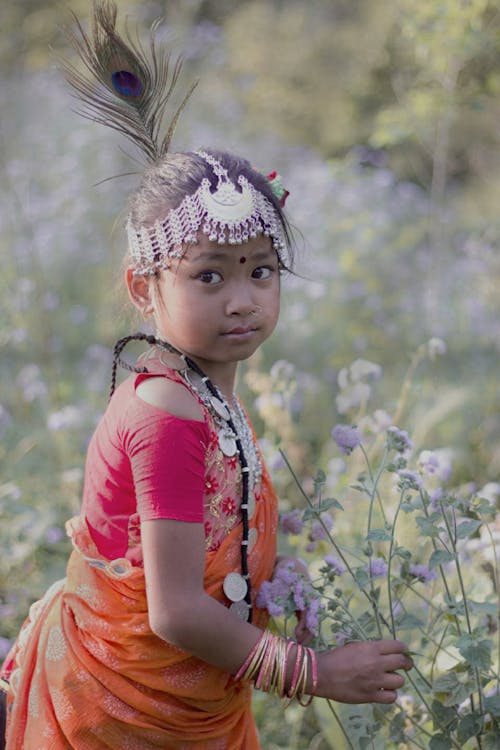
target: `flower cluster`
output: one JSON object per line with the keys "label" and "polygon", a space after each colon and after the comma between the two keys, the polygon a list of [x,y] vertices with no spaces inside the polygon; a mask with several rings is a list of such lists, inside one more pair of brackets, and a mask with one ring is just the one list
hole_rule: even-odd
{"label": "flower cluster", "polygon": [[270,615],[274,617],[290,617],[299,611],[306,611],[306,624],[309,631],[316,635],[318,631],[320,611],[322,606],[320,597],[309,580],[297,570],[293,561],[278,563],[272,580],[263,583],[257,595],[257,606],[267,609]]}
{"label": "flower cluster", "polygon": [[[447,484],[452,476],[452,453],[449,449],[423,450],[413,458],[413,443],[406,431],[392,424],[385,425],[385,445],[372,439],[380,430],[366,431],[348,424],[337,424],[330,434],[344,456],[359,448],[354,464],[356,472],[350,483],[347,459],[338,475],[347,489],[350,516],[348,524],[332,512],[348,506],[334,498],[322,498],[329,475],[320,471],[307,484],[315,493],[305,491],[292,468],[292,474],[309,506],[301,513],[297,508],[281,516],[281,530],[298,538],[294,541],[302,555],[317,552],[318,544],[331,546],[333,554],[323,552],[321,561],[312,559],[309,567],[318,575],[304,591],[292,567],[287,568],[261,590],[259,599],[271,612],[289,617],[296,608],[309,607],[320,647],[340,646],[354,640],[396,638],[405,641],[416,655],[414,667],[407,677],[407,696],[386,714],[387,728],[381,729],[381,713],[365,720],[373,733],[388,740],[387,747],[412,745],[442,750],[457,748],[496,747],[500,734],[499,655],[493,644],[491,618],[498,614],[498,595],[500,534],[496,505],[500,495],[500,484],[491,482],[478,492],[472,483],[452,491]],[[352,525],[359,531],[365,529],[356,540],[347,537]],[[472,745],[467,740],[484,735],[484,744]],[[311,598],[311,585],[318,595]]]}

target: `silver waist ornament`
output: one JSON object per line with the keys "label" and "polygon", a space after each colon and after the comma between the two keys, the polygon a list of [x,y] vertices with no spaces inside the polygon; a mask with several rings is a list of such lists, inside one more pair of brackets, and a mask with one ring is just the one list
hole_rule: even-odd
{"label": "silver waist ornament", "polygon": [[210,181],[205,177],[193,195],[186,195],[179,205],[169,211],[163,220],[157,220],[151,229],[144,227],[137,230],[129,219],[127,226],[131,264],[136,275],[150,275],[161,269],[169,268],[171,259],[182,258],[186,244],[196,244],[198,231],[220,244],[241,244],[260,235],[269,236],[282,264],[287,265],[287,246],[284,231],[276,210],[270,201],[251,184],[244,175],[237,176],[237,186],[231,181],[225,168],[209,153],[202,151],[194,152],[209,164],[217,178],[216,190],[212,193]]}

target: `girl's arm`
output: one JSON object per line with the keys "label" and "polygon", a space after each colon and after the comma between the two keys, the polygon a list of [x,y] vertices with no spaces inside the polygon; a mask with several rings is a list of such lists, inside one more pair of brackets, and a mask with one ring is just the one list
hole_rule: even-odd
{"label": "girl's arm", "polygon": [[[237,672],[262,634],[260,629],[239,619],[225,607],[207,594],[204,589],[205,544],[203,524],[164,519],[142,521],[142,543],[150,625],[153,631],[162,639],[233,675]],[[380,641],[368,643],[353,644],[318,654],[318,683],[314,694],[342,701],[355,703],[368,702],[392,703],[396,698],[395,689],[402,687],[404,678],[393,670],[411,668],[411,661],[404,654],[406,645],[398,641]],[[157,407],[185,419],[203,419],[201,409],[192,395],[182,386],[166,379],[154,377],[143,381],[136,390],[140,398]],[[288,667],[285,684],[291,686],[296,652],[292,647],[288,661]]]}
{"label": "girl's arm", "polygon": [[[150,624],[152,629],[159,637],[213,665],[232,674],[236,673],[261,635],[259,628],[242,621],[204,591],[204,525],[171,520],[155,520],[142,522],[142,538]],[[394,670],[411,668],[411,661],[403,654],[407,647],[399,641],[375,641],[367,643],[356,643],[318,654],[318,685],[314,694],[344,702],[357,703],[367,702],[390,703],[397,698],[395,690],[404,685],[404,678]],[[290,655],[286,683],[291,684],[295,653],[293,648]]]}

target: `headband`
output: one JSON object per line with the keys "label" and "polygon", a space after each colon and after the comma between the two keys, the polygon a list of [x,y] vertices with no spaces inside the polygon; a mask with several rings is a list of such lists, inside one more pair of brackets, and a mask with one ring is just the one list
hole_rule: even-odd
{"label": "headband", "polygon": [[212,193],[210,181],[204,178],[195,192],[184,197],[179,206],[169,211],[163,220],[157,220],[152,228],[135,228],[129,218],[127,225],[131,265],[136,275],[150,275],[159,270],[169,268],[171,259],[183,257],[187,244],[196,244],[199,230],[212,241],[222,244],[238,245],[260,235],[269,237],[281,263],[287,266],[287,244],[283,227],[274,205],[242,175],[238,176],[236,185],[230,180],[226,169],[211,155],[203,150],[194,152],[209,164],[217,178],[216,190]]}

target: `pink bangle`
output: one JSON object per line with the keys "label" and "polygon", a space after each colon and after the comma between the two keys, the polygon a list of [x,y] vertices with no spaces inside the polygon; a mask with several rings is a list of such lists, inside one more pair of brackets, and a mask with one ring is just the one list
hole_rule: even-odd
{"label": "pink bangle", "polygon": [[304,657],[303,654],[303,647],[297,643],[297,649],[296,660],[291,685],[286,695],[291,698],[293,698],[296,687],[299,674],[299,668],[301,664]]}
{"label": "pink bangle", "polygon": [[263,637],[267,634],[265,630],[258,639],[245,660],[234,677],[235,680],[240,680],[249,665],[257,650],[261,642]]}
{"label": "pink bangle", "polygon": [[[310,657],[311,661],[312,679],[312,684],[311,689],[308,693],[308,697],[304,703],[303,696],[298,696],[298,701],[304,708],[310,705],[313,699],[317,685],[317,662],[316,655],[313,649],[307,647],[307,652]],[[304,692],[306,687],[304,683]]]}
{"label": "pink bangle", "polygon": [[311,656],[312,668],[312,689],[310,694],[315,695],[317,687],[318,680],[318,676],[317,657],[315,652],[312,648],[308,648]]}
{"label": "pink bangle", "polygon": [[277,637],[273,635],[270,635],[270,639],[263,657],[258,676],[255,682],[255,688],[267,691],[268,688],[277,647]]}

